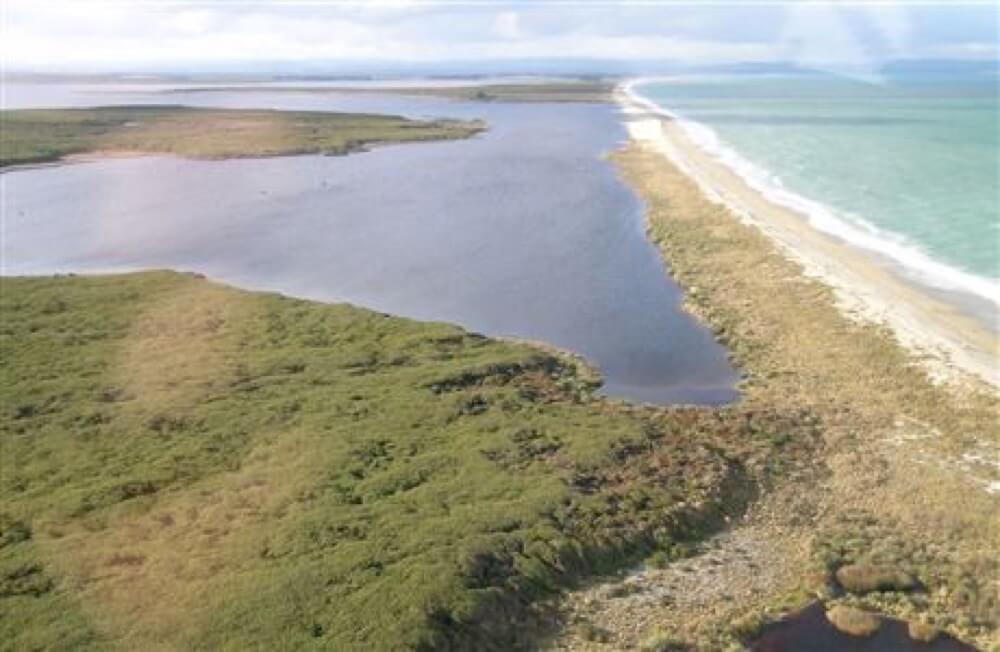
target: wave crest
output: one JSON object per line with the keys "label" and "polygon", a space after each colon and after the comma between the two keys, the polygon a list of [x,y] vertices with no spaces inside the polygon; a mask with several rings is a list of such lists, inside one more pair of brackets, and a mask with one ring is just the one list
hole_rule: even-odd
{"label": "wave crest", "polygon": [[623,89],[634,101],[650,111],[674,120],[697,146],[741,177],[748,185],[772,202],[786,207],[804,216],[812,227],[851,244],[887,258],[900,267],[905,274],[924,284],[941,289],[971,294],[1000,306],[1000,281],[960,269],[933,257],[911,240],[900,234],[882,229],[861,216],[837,210],[819,201],[803,196],[786,187],[778,175],[750,161],[721,139],[716,131],[707,125],[690,119],[659,104],[635,91],[637,86],[664,81],[657,78],[644,78],[628,82]]}

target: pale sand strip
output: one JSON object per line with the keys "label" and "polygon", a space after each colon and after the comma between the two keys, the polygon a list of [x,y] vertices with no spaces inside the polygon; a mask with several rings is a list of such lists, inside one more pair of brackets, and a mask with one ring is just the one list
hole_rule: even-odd
{"label": "pale sand strip", "polygon": [[862,252],[809,226],[806,217],[789,208],[771,202],[728,167],[697,146],[676,120],[657,112],[647,101],[633,95],[627,84],[616,90],[616,98],[625,114],[625,122],[630,138],[642,145],[665,156],[696,181],[706,196],[729,207],[740,220],[756,227],[772,239],[787,256],[801,265],[806,275],[820,279],[834,290],[841,310],[851,318],[868,320],[888,326],[900,341],[918,356],[934,378],[952,382],[968,380],[970,373],[995,387],[1000,387],[998,364],[1000,340],[974,319],[929,295],[882,267]]}

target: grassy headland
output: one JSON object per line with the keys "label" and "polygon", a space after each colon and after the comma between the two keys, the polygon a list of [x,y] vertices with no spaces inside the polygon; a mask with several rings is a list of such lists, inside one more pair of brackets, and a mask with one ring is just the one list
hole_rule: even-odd
{"label": "grassy headland", "polygon": [[452,120],[416,121],[397,116],[341,113],[256,110],[205,109],[177,106],[122,106],[79,109],[43,109],[0,111],[0,167],[58,160],[69,155],[95,153],[162,153],[194,158],[256,157],[301,154],[346,154],[373,144],[466,138],[484,129],[483,123]]}
{"label": "grassy headland", "polygon": [[[963,386],[935,384],[918,361],[884,328],[851,320],[840,312],[831,289],[806,277],[759,231],[743,223],[726,208],[707,199],[695,183],[659,153],[634,144],[614,156],[625,178],[646,203],[648,236],[660,249],[673,277],[687,289],[686,305],[712,327],[731,352],[744,375],[742,408],[749,411],[802,409],[820,418],[822,439],[811,462],[772,487],[752,508],[750,514],[707,557],[675,572],[651,573],[648,584],[634,577],[621,587],[601,587],[570,598],[569,616],[605,633],[614,647],[639,645],[645,633],[651,642],[680,641],[706,649],[723,649],[747,638],[762,623],[816,599],[890,614],[923,627],[939,628],[989,649],[999,644],[998,497],[986,489],[999,478],[995,463],[1000,447],[1000,402],[989,388],[973,381]],[[656,601],[643,598],[652,588],[700,586],[691,576],[701,574],[702,597],[669,593]],[[570,630],[561,643],[586,647],[579,631]],[[655,631],[639,631],[634,624],[645,622]],[[606,597],[630,592],[631,598]]]}
{"label": "grassy headland", "polygon": [[745,505],[759,480],[775,473],[808,450],[816,424],[808,414],[763,410],[639,409],[593,397],[593,373],[572,360],[522,344],[492,340],[449,325],[409,321],[345,305],[326,305],[227,288],[190,275],[151,271],[115,277],[3,278],[0,296],[0,447],[0,648],[13,649],[500,649],[529,645],[534,602],[584,576],[614,569],[654,552],[672,556]]}

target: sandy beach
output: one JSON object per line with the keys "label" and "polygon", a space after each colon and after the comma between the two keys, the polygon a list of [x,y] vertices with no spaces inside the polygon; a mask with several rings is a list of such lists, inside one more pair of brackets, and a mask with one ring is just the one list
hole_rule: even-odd
{"label": "sandy beach", "polygon": [[[995,577],[997,501],[1000,497],[995,360],[996,341],[984,325],[893,274],[877,257],[814,229],[803,215],[772,203],[692,142],[681,122],[619,88],[630,140],[609,157],[644,204],[647,238],[659,250],[671,275],[686,291],[685,306],[713,329],[742,374],[740,409],[796,415],[796,421],[817,423],[815,444],[802,458],[782,457],[780,473],[722,533],[708,538],[689,558],[635,568],[632,572],[570,592],[562,604],[564,622],[588,625],[564,630],[549,648],[555,650],[591,649],[596,635],[614,649],[653,649],[679,641],[697,641],[696,649],[736,649],[777,622],[796,622],[807,608],[849,606],[933,629],[988,650],[997,645]],[[927,591],[835,592],[844,565],[878,563],[919,577]],[[944,588],[958,576],[970,591]],[[909,650],[905,632],[902,641],[882,647]],[[813,649],[811,640],[787,649]]]}
{"label": "sandy beach", "polygon": [[679,122],[633,92],[630,82],[618,87],[615,96],[622,109],[630,138],[645,148],[663,155],[695,180],[707,197],[725,205],[743,222],[755,226],[777,244],[784,254],[801,265],[805,274],[822,281],[834,290],[841,310],[853,319],[864,320],[888,326],[901,343],[917,356],[935,379],[952,382],[983,380],[994,388],[1000,385],[997,362],[1000,340],[979,322],[904,280],[863,252],[811,227],[804,216],[789,208],[769,201],[734,171],[697,146]]}

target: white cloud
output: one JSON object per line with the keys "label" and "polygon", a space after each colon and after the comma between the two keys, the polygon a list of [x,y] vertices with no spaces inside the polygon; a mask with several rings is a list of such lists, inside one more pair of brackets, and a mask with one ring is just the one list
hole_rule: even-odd
{"label": "white cloud", "polygon": [[204,34],[220,27],[220,22],[216,14],[210,10],[202,9],[184,9],[166,19],[168,27],[172,30],[180,34]]}
{"label": "white cloud", "polygon": [[516,12],[509,11],[498,13],[494,21],[494,30],[497,35],[506,39],[517,39],[520,35],[519,20],[519,16]]}
{"label": "white cloud", "polygon": [[429,10],[426,5],[385,1],[356,10],[339,5],[310,11],[300,5],[292,12],[265,5],[225,5],[117,4],[56,0],[35,4],[27,0],[12,0],[2,47],[8,63],[16,67],[108,66],[171,62],[350,60],[417,61],[553,57],[608,58],[651,58],[709,62],[772,57],[770,46],[664,37],[603,34],[592,25],[585,29],[554,31],[532,36],[525,29],[520,11],[489,12],[466,10],[447,17],[448,33],[430,31],[422,22]]}
{"label": "white cloud", "polygon": [[807,67],[821,68],[833,65],[841,65],[852,68],[857,68],[869,65],[870,61],[863,45],[845,22],[845,18],[836,7],[824,4],[802,4],[788,8],[779,41],[786,59]]}
{"label": "white cloud", "polygon": [[859,5],[857,8],[868,16],[874,24],[882,37],[886,49],[891,56],[903,56],[907,51],[911,35],[911,26],[906,14],[906,8],[900,3],[891,3],[887,4],[875,4]]}
{"label": "white cloud", "polygon": [[946,44],[928,47],[915,52],[913,56],[921,58],[935,58],[965,60],[978,60],[991,59],[995,61],[1000,59],[1000,46],[996,41],[990,42],[966,42],[954,44]]}
{"label": "white cloud", "polygon": [[811,66],[838,65],[875,67],[888,56],[912,56],[917,52],[938,52],[962,57],[989,56],[990,35],[920,43],[908,17],[915,8],[896,4],[852,5],[818,3],[758,6],[742,4],[719,8],[680,4],[616,6],[607,2],[547,5],[543,2],[435,3],[419,0],[372,0],[365,2],[306,0],[280,3],[257,0],[0,0],[4,16],[0,50],[7,66],[25,68],[110,67],[255,61],[410,61],[569,57],[600,59],[654,59],[688,63],[717,63],[785,59]]}

